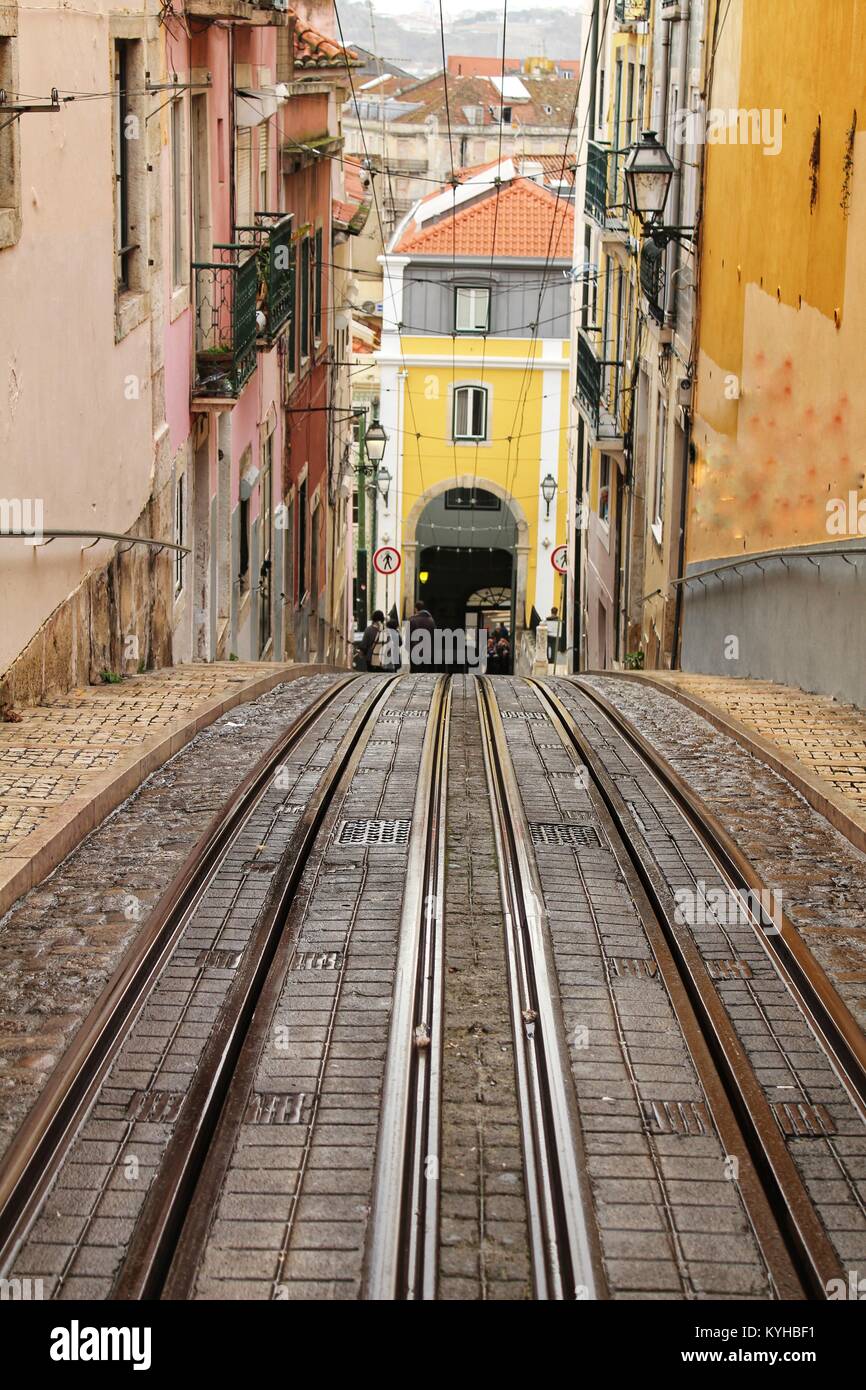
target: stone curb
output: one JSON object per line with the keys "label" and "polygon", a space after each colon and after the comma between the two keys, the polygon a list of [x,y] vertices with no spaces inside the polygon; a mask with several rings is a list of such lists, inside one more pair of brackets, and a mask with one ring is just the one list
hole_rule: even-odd
{"label": "stone curb", "polygon": [[785,753],[781,748],[746,726],[733,716],[723,715],[714,707],[698,697],[682,692],[661,673],[592,670],[578,674],[635,681],[664,691],[674,699],[702,717],[780,775],[787,779],[812,807],[822,815],[859,850],[866,853],[866,815],[853,805],[830,783],[819,777],[808,774],[800,761]]}
{"label": "stone curb", "polygon": [[136,746],[135,751],[90,783],[88,790],[63,802],[45,825],[12,846],[8,856],[0,856],[0,917],[26,892],[43,881],[84,838],[139,787],[144,780],[185,746],[201,731],[235,706],[254,700],[278,685],[306,676],[344,673],[336,668],[321,664],[275,664],[272,669],[225,694],[196,707],[185,716],[167,725],[150,739]]}

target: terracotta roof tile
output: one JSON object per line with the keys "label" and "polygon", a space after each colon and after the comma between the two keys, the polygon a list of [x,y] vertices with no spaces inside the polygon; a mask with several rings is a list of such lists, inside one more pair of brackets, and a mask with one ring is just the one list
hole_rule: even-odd
{"label": "terracotta roof tile", "polygon": [[[517,179],[500,190],[497,213],[495,190],[490,190],[452,216],[449,212],[426,227],[418,228],[412,220],[392,251],[401,254],[456,255],[462,257],[476,256],[489,258],[493,255],[506,257],[547,258],[553,228],[554,241],[550,253],[553,258],[571,260],[573,251],[574,223],[573,206],[529,180]],[[496,242],[492,245],[495,224]]]}
{"label": "terracotta roof tile", "polygon": [[519,77],[529,96],[529,101],[503,98],[487,78],[447,75],[447,107],[446,111],[445,80],[442,71],[411,86],[404,86],[400,93],[400,101],[418,105],[418,109],[394,117],[394,123],[420,123],[433,114],[445,122],[449,110],[452,125],[463,127],[468,123],[464,107],[482,108],[481,125],[498,124],[500,105],[511,106],[513,125],[559,128],[568,127],[572,120],[577,89],[573,80],[550,77],[541,78]]}
{"label": "terracotta roof tile", "polygon": [[294,36],[294,64],[296,68],[309,69],[325,68],[330,69],[338,69],[360,64],[360,60],[354,50],[342,47],[339,43],[306,24],[297,14]]}

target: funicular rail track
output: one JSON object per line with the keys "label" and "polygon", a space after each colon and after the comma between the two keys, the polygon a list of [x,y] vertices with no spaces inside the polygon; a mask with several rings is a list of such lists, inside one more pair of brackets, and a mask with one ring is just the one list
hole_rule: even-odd
{"label": "funicular rail track", "polygon": [[[293,1236],[299,1222],[353,1220],[356,1244],[333,1247],[333,1265],[351,1248],[358,1278],[347,1296],[381,1300],[431,1300],[441,1296],[443,1104],[460,1101],[446,1078],[446,807],[453,684],[446,676],[420,688],[391,676],[363,683],[349,676],[316,699],[243,782],[171,885],[0,1167],[0,1274],[13,1271],[68,1164],[102,1163],[94,1140],[122,1128],[125,1136],[95,1186],[117,1197],[86,1220],[134,1208],[103,1296],[122,1299],[221,1297],[213,1260],[254,1259],[277,1227],[274,1269],[244,1297],[287,1297],[310,1248]],[[652,1096],[670,1097],[688,1072],[705,1101],[709,1131],[655,1166],[656,1199],[679,1282],[643,1285],[666,1297],[701,1297],[693,1272],[709,1256],[681,1249],[676,1203],[719,1203],[722,1157],[737,1165],[737,1199],[745,1215],[741,1267],[756,1270],[760,1298],[822,1298],[844,1269],[837,1232],[813,1192],[801,1160],[804,1131],[779,1123],[781,1105],[712,970],[708,944],[679,915],[673,888],[704,864],[749,911],[747,954],[761,989],[786,992],[780,1008],[767,1005],[767,1038],[781,1051],[795,1035],[792,1079],[818,1075],[806,1042],[827,1072],[812,1084],[828,1125],[824,1158],[852,1185],[866,1105],[866,1056],[861,1032],[785,917],[763,908],[762,883],[702,803],[603,696],[579,681],[501,681],[480,676],[470,698],[484,769],[477,791],[490,807],[489,893],[501,900],[503,952],[491,978],[502,1004],[501,1036],[514,1060],[513,1171],[521,1176],[526,1232],[519,1238],[536,1300],[626,1297],[608,1241],[611,1202],[598,1187],[599,1165],[652,1149]],[[197,960],[217,1002],[192,1030],[198,1050],[181,1095],[159,1090],[173,1067],[161,1056],[147,1083],[130,1078],[147,1066],[148,1039],[133,1041],[145,1016],[174,1038],[176,1028],[151,1011],[158,988],[197,999],[189,961],[227,953],[202,950],[190,926],[209,895],[246,942],[230,970]],[[299,958],[340,930],[333,895],[314,887],[325,873],[333,883],[383,881],[380,936],[348,926],[333,995],[324,976],[298,991]],[[382,817],[390,806],[405,831],[400,854],[359,865],[339,833],[360,813]],[[368,1167],[361,1186],[319,1185],[304,1186],[286,1159],[305,1125],[304,1153],[323,1147],[347,1168]],[[553,807],[579,831],[593,824],[586,855],[540,849],[538,819],[552,819]],[[119,1192],[115,1169],[123,1153],[148,1151],[157,1156],[140,1196]],[[301,806],[274,794],[274,777],[293,752],[313,783]],[[705,1195],[682,1196],[664,1166],[701,1159]],[[289,1017],[301,1044],[285,1065],[273,1062],[274,1026]],[[280,1101],[299,1111],[262,1134],[250,1106]],[[652,979],[639,987],[616,973],[627,940]],[[602,1062],[581,1060],[573,1029],[590,1017]],[[320,1063],[313,1064],[313,1020],[327,998],[332,1011]],[[231,1186],[256,1153],[274,1186]],[[230,887],[258,866],[265,884],[243,905]],[[562,802],[554,779],[578,775],[583,791]],[[710,1249],[713,1225],[691,1224],[686,1239]],[[408,743],[381,741],[385,728],[410,730]],[[640,1078],[659,1075],[673,1089],[642,1090]],[[112,1083],[114,1065],[126,1048],[132,1056]],[[399,866],[397,876],[377,878],[382,862]],[[94,1238],[93,1261],[106,1255],[104,1239]],[[298,1218],[299,1202],[326,1212]],[[382,772],[381,792],[361,773]],[[846,1141],[834,1153],[834,1122]],[[183,965],[174,950],[189,935]]]}
{"label": "funicular rail track", "polygon": [[593,1299],[604,1296],[604,1279],[593,1220],[561,1018],[557,1004],[555,974],[543,925],[543,907],[528,834],[491,680],[482,677],[476,686],[504,909],[509,990],[531,1256],[535,1297],[541,1300]]}
{"label": "funicular rail track", "polygon": [[687,1042],[727,1152],[740,1158],[740,1185],[779,1298],[825,1298],[829,1281],[841,1276],[841,1263],[796,1163],[767,1096],[692,935],[677,912],[671,892],[626,798],[590,737],[561,698],[562,686],[573,685],[601,712],[653,776],[670,807],[670,822],[681,826],[675,835],[696,836],[736,900],[747,914],[753,931],[792,996],[843,1088],[853,1112],[861,1119],[866,1114],[862,1033],[782,912],[767,911],[768,895],[749,864],[700,801],[608,701],[582,681],[550,683],[529,682],[578,767],[585,768],[601,804],[609,836],[625,873],[634,877],[652,915],[645,918],[660,971],[666,978]]}
{"label": "funicular rail track", "polygon": [[[0,1176],[0,1271],[9,1269],[39,1211],[44,1194],[68,1158],[88,1112],[154,986],[161,977],[184,930],[293,751],[358,679],[351,676],[339,680],[310,704],[251,771],[213,821],[153,911],[145,929],[84,1024],[43,1095],[4,1158]],[[350,776],[378,713],[389,696],[395,677],[372,684],[295,827],[290,847],[274,873],[267,900],[186,1094],[159,1170],[152,1182],[113,1292],[115,1298],[159,1297],[235,1064],[268,975],[289,906],[330,804]]]}
{"label": "funicular rail track", "polygon": [[437,681],[422,752],[402,909],[393,1006],[382,1098],[365,1296],[371,1300],[436,1298],[441,1140],[440,1132],[442,1045],[445,828],[451,684],[447,677]]}

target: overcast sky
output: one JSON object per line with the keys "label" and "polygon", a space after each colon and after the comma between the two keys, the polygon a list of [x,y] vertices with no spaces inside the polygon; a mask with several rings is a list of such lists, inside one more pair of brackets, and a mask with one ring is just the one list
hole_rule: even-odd
{"label": "overcast sky", "polygon": [[[564,10],[578,13],[590,13],[592,7],[591,0],[510,0],[515,13],[522,11]],[[421,12],[428,16],[431,6],[420,0],[373,0],[374,14],[389,15],[408,20],[411,14]],[[447,22],[450,17],[482,11],[486,13],[502,12],[504,0],[443,0],[443,11]]]}

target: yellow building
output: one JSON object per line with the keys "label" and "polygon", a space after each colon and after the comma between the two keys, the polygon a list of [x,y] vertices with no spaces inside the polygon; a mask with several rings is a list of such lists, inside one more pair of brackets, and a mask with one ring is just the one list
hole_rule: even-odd
{"label": "yellow building", "polygon": [[530,629],[562,603],[562,581],[551,560],[566,534],[569,349],[569,289],[573,220],[570,184],[547,187],[551,173],[540,166],[534,178],[518,176],[511,159],[482,169],[420,202],[396,232],[385,255],[380,417],[389,439],[383,464],[392,478],[385,497],[378,488],[377,542],[398,548],[403,562],[396,578],[379,576],[374,605],[407,618],[420,599],[440,626],[455,629],[505,625],[511,635],[516,671],[530,669],[534,648]]}
{"label": "yellow building", "polygon": [[706,33],[718,35],[706,105],[717,119],[707,122],[693,461],[686,530],[686,595],[682,663],[685,669],[773,678],[866,704],[866,650],[863,617],[866,528],[863,441],[866,431],[866,400],[862,391],[866,288],[866,79],[862,59],[866,36],[866,6],[859,4],[804,5],[743,0],[729,7],[711,0]]}

